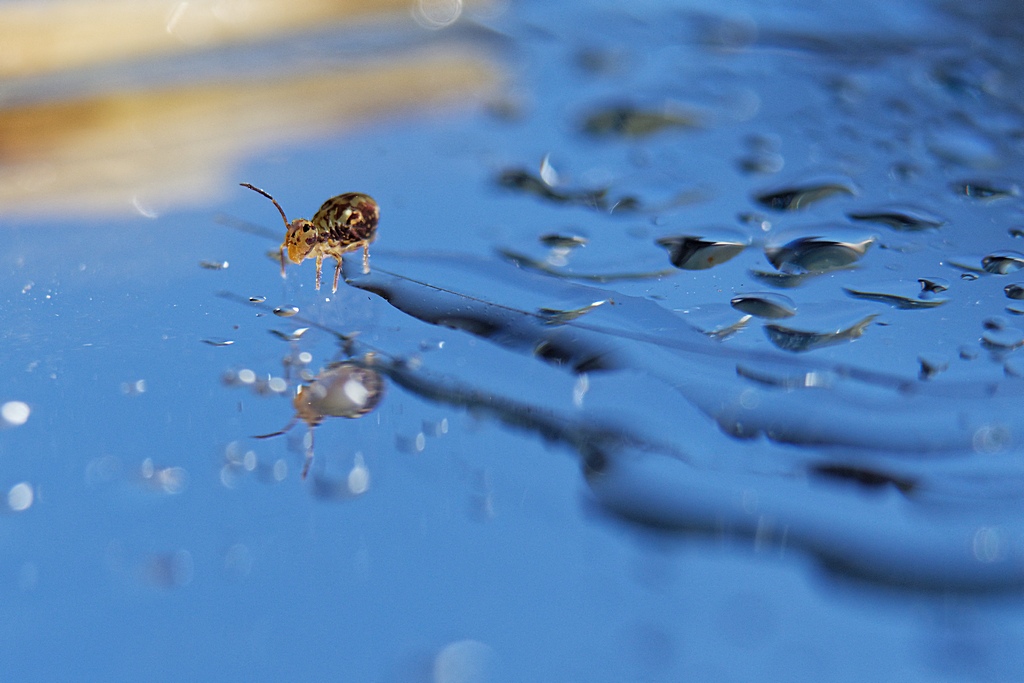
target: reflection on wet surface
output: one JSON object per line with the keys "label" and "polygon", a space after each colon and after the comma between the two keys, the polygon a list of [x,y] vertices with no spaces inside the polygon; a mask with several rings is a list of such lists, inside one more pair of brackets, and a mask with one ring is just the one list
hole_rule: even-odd
{"label": "reflection on wet surface", "polygon": [[310,382],[297,388],[293,401],[295,415],[288,425],[279,431],[254,437],[263,439],[284,435],[301,420],[308,426],[305,460],[301,474],[302,478],[306,478],[314,457],[314,429],[328,417],[361,418],[376,409],[384,394],[384,384],[380,374],[365,364],[370,362],[369,358],[360,363],[344,362],[329,367],[312,378]]}
{"label": "reflection on wet surface", "polygon": [[[315,292],[311,279],[279,277],[280,223],[263,242],[265,207],[217,206],[238,219],[136,210],[145,226],[117,223],[91,237],[69,229],[56,250],[38,248],[44,218],[10,234],[7,354],[0,443],[7,469],[7,602],[44,615],[4,626],[16,651],[37,652],[54,614],[98,606],[146,614],[169,646],[99,623],[100,639],[69,638],[73,660],[88,654],[79,642],[110,641],[99,665],[111,678],[158,669],[142,652],[195,652],[215,674],[238,652],[240,678],[286,677],[331,670],[354,680],[433,680],[497,666],[508,680],[817,680],[842,671],[861,679],[1021,680],[1019,597],[1024,586],[1024,411],[1024,284],[1019,13],[997,2],[964,7],[866,2],[805,10],[784,4],[727,17],[662,6],[515,5],[409,41],[394,63],[363,62],[354,72],[326,66],[317,43],[280,50],[318,65],[306,80],[264,78],[243,93],[173,88],[161,108],[152,91],[72,102],[75,136],[10,136],[0,167],[10,197],[37,196],[74,226],[55,177],[26,173],[19,141],[44,139],[71,155],[95,103],[129,103],[133,114],[97,138],[109,155],[69,164],[85,186],[105,159],[132,181],[142,178],[118,154],[157,138],[151,159],[198,149],[232,159],[271,147],[282,151],[209,176],[173,162],[173,178],[206,192],[248,177],[293,195],[283,205],[309,206],[349,190],[370,190],[389,218],[369,274],[349,257],[338,292]],[[421,69],[451,35],[483,51],[482,61],[457,57],[431,82]],[[464,108],[492,85],[501,59],[515,69],[517,82],[480,110]],[[424,93],[457,105],[452,115],[421,120],[389,114],[422,109]],[[9,102],[17,126],[52,120],[53,108]],[[204,133],[180,113],[189,100],[221,123]],[[362,124],[345,138],[325,134],[320,121]],[[444,6],[420,3],[417,18],[444,24]],[[536,652],[554,641],[555,655],[538,668]],[[287,424],[271,441],[250,437]]]}

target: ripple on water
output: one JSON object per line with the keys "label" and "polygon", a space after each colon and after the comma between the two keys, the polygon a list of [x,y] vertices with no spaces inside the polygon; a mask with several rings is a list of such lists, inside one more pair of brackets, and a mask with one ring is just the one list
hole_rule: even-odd
{"label": "ripple on water", "polygon": [[[1011,512],[968,504],[949,509],[949,515],[921,514],[920,501],[908,495],[934,496],[932,485],[959,487],[934,472],[932,453],[965,467],[986,467],[972,454],[1021,448],[1020,386],[1017,382],[948,384],[880,373],[872,369],[811,358],[718,344],[696,333],[677,315],[649,299],[546,277],[484,259],[452,258],[443,270],[428,262],[429,285],[409,273],[419,261],[404,256],[393,265],[353,279],[353,285],[378,293],[403,312],[426,322],[443,325],[452,318],[480,320],[490,342],[521,353],[533,353],[571,369],[590,358],[624,373],[607,373],[603,391],[599,372],[589,390],[586,407],[633,388],[629,373],[658,380],[732,436],[753,437],[830,453],[881,454],[890,468],[830,458],[822,477],[838,485],[808,486],[807,478],[772,477],[759,471],[700,467],[675,449],[701,422],[687,422],[684,431],[674,414],[665,425],[616,424],[558,406],[555,398],[504,395],[502,387],[480,387],[490,356],[479,367],[431,376],[431,369],[381,357],[381,370],[403,387],[433,400],[469,408],[582,449],[588,484],[605,511],[665,529],[718,531],[798,548],[840,574],[913,588],[969,591],[1017,589],[1024,581],[1024,530]],[[852,303],[815,308],[805,303],[793,321],[765,325],[786,351],[800,351],[870,333],[870,306]],[[534,296],[577,306],[613,298],[614,305],[596,307],[584,318],[551,327],[537,318],[535,304],[514,315],[512,311]],[[989,552],[980,566],[971,545],[981,526],[1006,528],[1005,553]],[[941,354],[919,354],[923,374],[933,375],[949,362]],[[846,485],[895,490],[883,496],[850,496]],[[757,509],[737,505],[744,492],[758,491]],[[487,300],[468,284],[480,277],[489,283]],[[1013,371],[1012,352],[1005,349],[996,359]],[[993,333],[1009,329],[1005,321],[990,321]],[[929,485],[916,486],[919,474]]]}

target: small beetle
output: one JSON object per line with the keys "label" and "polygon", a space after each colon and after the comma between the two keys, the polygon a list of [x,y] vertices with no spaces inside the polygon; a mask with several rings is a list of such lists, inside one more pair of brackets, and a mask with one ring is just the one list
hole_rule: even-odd
{"label": "small beetle", "polygon": [[281,272],[285,277],[286,258],[297,264],[310,257],[316,257],[316,290],[320,289],[323,257],[328,256],[337,260],[332,292],[336,292],[342,268],[342,254],[363,248],[363,273],[369,273],[369,244],[374,241],[379,220],[379,207],[372,197],[359,193],[346,193],[326,200],[311,220],[299,218],[289,222],[281,206],[269,193],[246,182],[240,185],[258,193],[271,200],[280,213],[286,226],[287,232],[280,248]]}

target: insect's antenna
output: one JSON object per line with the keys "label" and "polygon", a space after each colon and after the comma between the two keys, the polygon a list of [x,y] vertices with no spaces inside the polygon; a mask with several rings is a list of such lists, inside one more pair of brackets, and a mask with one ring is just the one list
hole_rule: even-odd
{"label": "insect's antenna", "polygon": [[269,193],[249,183],[240,183],[240,185],[254,191],[271,200],[281,215],[286,227],[290,224],[282,207],[280,205]]}

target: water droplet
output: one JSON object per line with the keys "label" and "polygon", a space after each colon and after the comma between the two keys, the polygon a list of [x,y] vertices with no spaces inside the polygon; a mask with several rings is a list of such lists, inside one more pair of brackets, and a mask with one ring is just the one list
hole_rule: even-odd
{"label": "water droplet", "polygon": [[780,211],[795,211],[805,208],[811,204],[838,194],[855,195],[856,191],[853,185],[844,180],[836,179],[823,179],[808,181],[780,187],[760,192],[755,197],[756,201],[769,208]]}
{"label": "water droplet", "polygon": [[261,303],[266,301],[266,297],[264,296],[251,296],[250,298],[249,296],[249,301],[253,303]]}
{"label": "water droplet", "polygon": [[1006,307],[1006,311],[1013,315],[1024,315],[1024,304],[1011,304]]}
{"label": "water droplet", "polygon": [[792,299],[780,294],[765,292],[758,292],[739,295],[731,299],[730,304],[738,310],[761,318],[772,319],[788,318],[796,314],[796,306]]}
{"label": "water droplet", "polygon": [[748,324],[752,317],[750,314],[738,315],[736,309],[720,304],[707,304],[709,305],[692,306],[677,312],[685,318],[687,324],[713,339],[721,341],[742,329]]}
{"label": "water droplet", "polygon": [[539,241],[544,245],[551,248],[557,248],[570,249],[585,246],[588,242],[587,238],[579,235],[571,234],[548,233],[539,237]]}
{"label": "water droplet", "polygon": [[[764,385],[791,390],[809,388],[828,388],[833,386],[838,378],[831,371],[823,370],[804,371],[784,366],[765,366],[756,368],[737,364],[736,371],[738,375]],[[746,401],[750,405],[757,405],[757,401],[748,396]]]}
{"label": "water droplet", "polygon": [[676,267],[685,270],[703,270],[719,265],[731,259],[744,250],[750,243],[751,239],[732,229],[721,228],[705,231],[698,235],[684,235],[660,238],[656,243],[669,251],[670,262]]}
{"label": "water droplet", "polygon": [[552,325],[560,325],[576,319],[602,305],[609,303],[609,300],[600,300],[576,309],[565,310],[541,307],[537,313],[545,319],[545,324]]}
{"label": "water droplet", "polygon": [[815,330],[803,329],[771,323],[764,326],[765,331],[770,341],[783,350],[795,352],[804,352],[853,340],[861,337],[868,326],[877,316],[872,314],[851,325],[835,329],[823,329]]}
{"label": "water droplet", "polygon": [[581,127],[585,133],[595,136],[610,136],[641,137],[650,135],[667,129],[694,128],[700,125],[699,117],[693,112],[685,110],[677,105],[670,104],[659,110],[645,110],[629,105],[615,105],[599,109],[585,118]]}
{"label": "water droplet", "polygon": [[122,393],[131,396],[136,396],[145,393],[147,388],[145,379],[141,379],[134,382],[123,382],[120,386]]}
{"label": "water droplet", "polygon": [[710,329],[703,329],[706,335],[717,341],[723,341],[746,327],[753,316],[748,314],[730,323]]}
{"label": "water droplet", "polygon": [[11,487],[8,492],[7,498],[8,506],[12,511],[19,512],[27,510],[34,503],[34,491],[32,486],[26,482],[21,482]]}
{"label": "water droplet", "polygon": [[1016,226],[1009,229],[1008,232],[1010,236],[1016,239],[1024,238],[1024,227]]}
{"label": "water droplet", "polygon": [[204,343],[212,346],[221,347],[229,346],[234,344],[234,340],[219,338],[217,339],[202,339],[201,341]]}
{"label": "water droplet", "polygon": [[361,452],[357,452],[354,459],[354,463],[347,477],[347,485],[349,492],[353,495],[362,495],[368,490],[370,482],[370,473],[365,464],[364,457]]}
{"label": "water droplet", "polygon": [[281,331],[274,329],[269,330],[269,333],[287,342],[294,342],[299,340],[309,330],[308,326],[307,328],[298,328],[290,333]]}
{"label": "water droplet", "polygon": [[976,347],[965,345],[959,347],[958,352],[959,357],[964,360],[974,360],[979,356],[979,351]]}
{"label": "water droplet", "polygon": [[435,30],[442,29],[456,22],[463,12],[463,0],[417,0],[412,9],[412,16],[415,22],[426,29]]}
{"label": "water droplet", "polygon": [[787,273],[783,272],[756,270],[750,270],[752,276],[771,286],[781,288],[793,288],[798,286],[819,273]]}
{"label": "water droplet", "polygon": [[272,473],[275,480],[281,482],[287,477],[288,469],[287,462],[283,459],[278,459],[274,464]]}
{"label": "water droplet", "polygon": [[966,281],[974,281],[978,279],[978,275],[976,273],[966,272],[961,274],[960,279]]}
{"label": "water droplet", "polygon": [[216,261],[204,260],[199,263],[200,267],[210,270],[223,270],[229,267],[229,261]]}
{"label": "water droplet", "polygon": [[1005,274],[1014,272],[1024,267],[1024,255],[1019,252],[1006,250],[994,252],[984,257],[981,262],[985,271],[994,274]]}
{"label": "water droplet", "polygon": [[918,231],[938,228],[946,223],[945,219],[929,211],[908,205],[892,205],[873,209],[851,212],[847,214],[852,220],[881,224],[902,231]]}
{"label": "water droplet", "polygon": [[499,185],[526,194],[531,194],[555,202],[588,206],[593,208],[604,209],[608,207],[607,188],[593,189],[580,189],[574,190],[561,188],[557,189],[551,187],[539,177],[528,171],[521,169],[508,169],[501,172],[497,180]]}
{"label": "water droplet", "polygon": [[280,317],[290,317],[295,315],[299,312],[299,308],[296,306],[289,305],[274,308],[273,311],[274,314]]}
{"label": "water droplet", "polygon": [[473,640],[462,640],[448,644],[434,656],[430,678],[433,683],[483,683],[487,681],[495,680],[497,658],[492,648],[484,643]]}
{"label": "water droplet", "polygon": [[1000,330],[1009,326],[1009,322],[1006,318],[999,316],[992,316],[984,319],[982,322],[983,329],[990,330]]}
{"label": "water droplet", "polygon": [[1004,291],[1007,298],[1014,299],[1024,299],[1024,285],[1016,283],[1004,286]]}
{"label": "water droplet", "polygon": [[831,237],[822,234],[800,237],[782,244],[766,244],[765,253],[772,265],[780,271],[793,274],[826,272],[851,265],[862,258],[875,239],[874,235],[854,234],[841,228],[830,229]]}
{"label": "water droplet", "polygon": [[26,423],[30,415],[31,411],[30,407],[27,403],[20,401],[9,401],[4,403],[0,409],[0,417],[7,426],[19,426]]}
{"label": "water droplet", "polygon": [[550,154],[545,154],[541,161],[539,171],[539,175],[542,181],[549,186],[556,186],[559,182],[559,175],[553,166],[550,162]]}
{"label": "water droplet", "polygon": [[741,172],[749,174],[771,174],[776,173],[782,170],[785,163],[784,159],[781,154],[770,152],[764,152],[747,155],[737,160],[737,165]]}
{"label": "water droplet", "polygon": [[988,200],[993,200],[1008,197],[1017,196],[1020,190],[1018,185],[1011,181],[992,179],[976,179],[972,180],[965,180],[953,183],[952,188],[956,193],[973,199]]}
{"label": "water droplet", "polygon": [[851,296],[862,299],[880,302],[905,310],[932,308],[946,303],[949,299],[920,288],[919,281],[908,282],[898,281],[893,283],[887,283],[872,287],[844,287],[844,291]]}
{"label": "water droplet", "polygon": [[165,493],[173,495],[181,493],[184,490],[188,480],[188,475],[186,470],[181,467],[167,467],[156,471],[153,478],[156,486]]}
{"label": "water droplet", "polygon": [[940,356],[929,354],[923,354],[918,356],[918,360],[920,367],[919,378],[923,380],[927,380],[948,369],[949,365],[948,359]]}
{"label": "water droplet", "polygon": [[943,278],[935,277],[924,277],[917,279],[921,286],[922,293],[939,293],[947,291],[950,285],[949,281]]}
{"label": "water droplet", "polygon": [[1001,329],[990,329],[985,331],[981,336],[982,345],[993,350],[1011,350],[1024,346],[1024,330],[1009,327]]}

